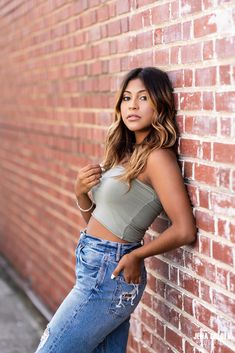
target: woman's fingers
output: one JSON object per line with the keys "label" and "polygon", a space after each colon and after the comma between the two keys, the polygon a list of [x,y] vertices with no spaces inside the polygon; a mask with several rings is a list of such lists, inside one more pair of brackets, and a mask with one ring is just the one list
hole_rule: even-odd
{"label": "woman's fingers", "polygon": [[87,185],[89,188],[90,189],[94,186],[100,183],[100,182],[99,178],[97,181],[97,179],[89,183],[87,183]]}
{"label": "woman's fingers", "polygon": [[99,164],[90,164],[80,169],[78,173],[75,185],[75,192],[77,196],[80,193],[88,193],[91,188],[99,183],[102,174],[102,170]]}
{"label": "woman's fingers", "polygon": [[84,175],[84,177],[89,177],[94,174],[101,174],[102,171],[100,165],[96,164],[94,165],[89,165],[85,167],[80,170],[80,173]]}
{"label": "woman's fingers", "polygon": [[90,176],[85,179],[87,183],[93,182],[94,181],[98,179],[100,179],[101,175],[99,174],[94,174]]}

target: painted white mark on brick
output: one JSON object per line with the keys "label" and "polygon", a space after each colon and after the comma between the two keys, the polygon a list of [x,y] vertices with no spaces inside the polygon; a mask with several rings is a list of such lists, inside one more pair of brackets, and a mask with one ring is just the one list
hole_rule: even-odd
{"label": "painted white mark on brick", "polygon": [[212,16],[211,16],[208,22],[208,24],[216,24],[218,33],[230,32],[232,27],[233,27],[232,14],[231,10],[229,9],[222,9],[222,10],[215,11],[217,12]]}
{"label": "painted white mark on brick", "polygon": [[181,13],[185,13],[183,14],[188,13],[191,11],[191,5],[187,3],[186,5],[185,3],[185,5],[181,7]]}
{"label": "painted white mark on brick", "polygon": [[[138,320],[138,318],[140,318],[142,314],[142,308],[139,304],[135,310],[135,314],[132,318],[131,321],[131,325],[133,329],[133,332],[135,332],[135,338],[140,341],[142,338],[142,325],[140,320]],[[136,316],[137,319],[135,319],[135,315]]]}
{"label": "painted white mark on brick", "polygon": [[225,325],[224,320],[219,317],[217,317],[216,321],[218,328],[218,335],[221,339],[225,339],[232,340],[233,336],[232,331],[230,326],[230,328]]}

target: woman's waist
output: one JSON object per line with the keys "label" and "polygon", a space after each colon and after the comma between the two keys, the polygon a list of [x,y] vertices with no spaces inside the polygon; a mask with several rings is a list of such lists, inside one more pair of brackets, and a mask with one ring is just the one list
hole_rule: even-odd
{"label": "woman's waist", "polygon": [[86,231],[88,234],[101,239],[109,241],[114,242],[125,244],[131,244],[131,242],[129,242],[121,238],[114,234],[96,219],[92,216],[91,217],[88,224],[86,228]]}

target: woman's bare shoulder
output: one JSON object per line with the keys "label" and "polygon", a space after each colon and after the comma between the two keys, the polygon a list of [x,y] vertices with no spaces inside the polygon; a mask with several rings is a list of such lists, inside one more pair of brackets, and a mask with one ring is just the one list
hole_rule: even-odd
{"label": "woman's bare shoulder", "polygon": [[157,148],[159,149],[154,149],[149,155],[147,161],[147,165],[151,166],[155,164],[156,163],[166,163],[173,162],[173,161],[177,162],[177,157],[173,149],[171,148]]}

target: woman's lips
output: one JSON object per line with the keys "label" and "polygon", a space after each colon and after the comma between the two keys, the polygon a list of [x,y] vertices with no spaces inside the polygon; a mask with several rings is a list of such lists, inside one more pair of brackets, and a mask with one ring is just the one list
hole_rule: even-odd
{"label": "woman's lips", "polygon": [[135,121],[140,119],[141,117],[137,115],[133,114],[134,115],[129,115],[127,116],[127,120],[131,121]]}

